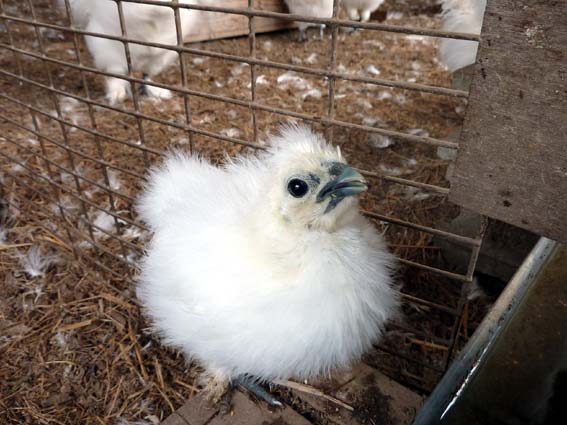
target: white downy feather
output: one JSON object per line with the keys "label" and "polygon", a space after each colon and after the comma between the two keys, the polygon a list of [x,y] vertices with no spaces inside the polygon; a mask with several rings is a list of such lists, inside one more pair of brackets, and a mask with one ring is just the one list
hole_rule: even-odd
{"label": "white downy feather", "polygon": [[25,273],[31,278],[42,277],[50,266],[59,262],[59,258],[54,255],[43,255],[40,248],[38,245],[33,245],[27,252],[26,254],[19,253],[18,256],[20,263],[24,269]]}
{"label": "white downy feather", "polygon": [[[283,129],[281,135],[270,140],[271,149],[255,157],[241,157],[219,169],[199,157],[180,154],[170,156],[163,166],[154,170],[139,205],[141,216],[155,232],[144,262],[137,292],[153,325],[166,344],[182,349],[188,358],[197,360],[205,369],[207,376],[226,381],[244,373],[262,380],[298,378],[309,379],[349,365],[360,358],[380,337],[385,322],[398,312],[399,297],[391,279],[395,262],[374,226],[360,214],[355,197],[345,198],[333,211],[324,213],[328,201],[317,203],[309,196],[302,200],[293,197],[285,190],[290,176],[322,173],[324,162],[345,162],[339,152],[306,127],[291,126]],[[322,176],[318,189],[327,182]]]}

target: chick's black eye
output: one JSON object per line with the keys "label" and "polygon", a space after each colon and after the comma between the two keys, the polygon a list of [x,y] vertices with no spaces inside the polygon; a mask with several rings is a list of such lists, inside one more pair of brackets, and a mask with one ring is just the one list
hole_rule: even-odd
{"label": "chick's black eye", "polygon": [[308,184],[304,181],[295,177],[288,182],[288,192],[293,196],[297,198],[300,198],[306,195],[309,189],[309,188]]}

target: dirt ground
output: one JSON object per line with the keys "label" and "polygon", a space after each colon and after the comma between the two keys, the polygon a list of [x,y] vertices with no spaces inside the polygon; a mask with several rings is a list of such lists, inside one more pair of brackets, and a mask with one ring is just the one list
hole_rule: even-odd
{"label": "dirt ground", "polygon": [[[140,97],[139,112],[163,121],[155,122],[97,106],[92,107],[64,95],[50,95],[46,89],[3,73],[0,82],[0,165],[2,172],[0,224],[0,329],[0,423],[158,423],[197,391],[198,367],[186,364],[180,353],[165,348],[149,333],[134,295],[135,266],[150,235],[138,224],[133,205],[149,165],[159,160],[161,153],[171,149],[193,149],[220,163],[226,155],[252,152],[249,147],[200,135],[190,136],[174,125],[187,122],[183,96],[159,102]],[[462,124],[464,100],[340,80],[336,85],[335,116],[338,120],[445,139]],[[448,87],[452,77],[436,60],[437,42],[434,38],[370,31],[339,34],[337,65],[341,72]],[[417,303],[404,305],[404,323],[391,328],[378,351],[369,355],[367,361],[398,381],[426,393],[437,383],[441,373],[400,358],[400,354],[443,369],[446,350],[441,343],[451,336],[455,318],[444,312]],[[333,137],[350,163],[362,169],[448,188],[445,176],[449,161],[433,147],[337,127]],[[440,195],[370,177],[371,190],[360,201],[365,210],[433,227],[459,212]],[[327,114],[328,80],[257,65],[256,101],[270,106],[321,117]],[[258,144],[288,118],[279,114],[257,111],[258,139],[255,143],[252,113],[248,108],[191,95],[189,99],[191,122],[200,130]],[[0,69],[66,92],[85,97],[87,88],[93,101],[104,102],[103,78],[56,64],[47,65],[39,59],[15,54],[4,48],[0,55]],[[187,88],[241,100],[250,100],[250,69],[246,64],[187,54]],[[328,62],[331,43],[329,30],[324,39],[298,43],[295,30],[257,36],[258,58],[324,68]],[[54,30],[38,32],[24,24],[9,23],[12,40],[1,23],[0,42],[31,52],[76,63],[73,39]],[[461,284],[421,270],[401,268],[399,277],[403,293],[453,308],[457,307]],[[439,251],[425,233],[375,220],[396,255],[423,264],[439,264]],[[375,17],[389,24],[431,28],[441,25],[435,1],[388,1]],[[250,53],[247,37],[193,44],[194,48],[245,56]],[[39,21],[63,23],[64,19],[43,0],[33,1]],[[5,12],[17,16],[30,16],[26,2],[4,1]],[[155,78],[160,82],[179,86],[181,80],[178,65]],[[57,105],[65,122],[96,130],[98,136],[69,125],[64,137],[57,117]],[[482,316],[483,308],[469,310],[469,335]],[[92,65],[87,49],[79,38],[80,55],[85,66]],[[132,100],[118,107],[135,111]],[[116,220],[99,208],[111,210],[121,219]],[[41,138],[21,126],[40,132]],[[33,115],[25,103],[36,109]]]}

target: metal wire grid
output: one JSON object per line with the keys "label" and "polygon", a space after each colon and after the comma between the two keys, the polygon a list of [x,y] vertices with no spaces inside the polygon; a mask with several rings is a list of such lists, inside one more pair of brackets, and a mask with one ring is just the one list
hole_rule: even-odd
{"label": "metal wire grid", "polygon": [[[150,155],[164,155],[163,151],[149,147],[146,143],[144,121],[151,121],[187,132],[190,150],[194,149],[194,135],[200,135],[256,149],[265,149],[258,141],[258,110],[325,125],[328,130],[328,138],[333,140],[333,129],[339,127],[390,136],[408,143],[420,143],[452,149],[459,147],[455,142],[343,121],[335,119],[335,84],[341,80],[466,99],[468,92],[441,87],[347,74],[337,71],[337,48],[339,27],[351,27],[379,31],[478,41],[479,37],[475,35],[381,24],[355,22],[338,18],[340,3],[335,0],[332,19],[314,18],[257,9],[254,0],[248,0],[248,8],[235,8],[181,4],[176,0],[169,3],[147,0],[116,0],[122,35],[116,36],[88,32],[75,27],[70,10],[69,0],[64,0],[70,27],[38,21],[32,0],[25,0],[32,16],[22,17],[9,14],[4,5],[4,0],[0,0],[0,15],[10,42],[0,44],[3,50],[13,53],[18,72],[0,69],[0,74],[9,80],[34,86],[47,92],[55,112],[48,111],[5,93],[0,93],[0,97],[15,107],[23,108],[30,112],[32,127],[10,117],[9,110],[0,105],[0,120],[36,137],[39,142],[39,150],[27,147],[5,134],[5,141],[43,161],[47,175],[8,153],[0,151],[0,156],[26,170],[29,175],[45,183],[52,189],[48,192],[6,170],[4,174],[29,193],[27,197],[19,196],[7,182],[0,182],[12,195],[12,207],[23,210],[22,205],[32,203],[37,214],[53,222],[58,221],[76,258],[84,259],[118,279],[133,281],[137,265],[128,257],[128,249],[141,254],[142,247],[119,235],[119,228],[124,223],[144,231],[149,230],[136,220],[128,218],[118,210],[117,203],[124,202],[130,205],[136,200],[111,186],[109,172],[117,171],[142,180],[144,175],[107,160],[104,143],[120,144],[141,152],[146,166],[151,165]],[[466,273],[461,274],[402,258],[401,262],[407,266],[436,274],[462,283],[460,300],[456,308],[403,293],[404,300],[410,304],[427,307],[451,315],[453,323],[450,338],[445,339],[399,324],[394,326],[444,350],[442,365],[432,365],[380,345],[380,350],[442,374],[448,367],[457,343],[466,297],[467,286],[471,283],[486,225],[485,219],[474,237],[463,236],[372,211],[365,211],[366,215],[374,219],[448,239],[467,247],[471,252]],[[324,24],[331,28],[331,45],[328,68],[314,68],[259,59],[256,54],[255,19],[261,17]],[[326,78],[329,86],[326,116],[316,116],[266,105],[256,99],[257,66],[273,68]],[[181,8],[240,15],[248,19],[249,56],[240,56],[183,46],[180,18]],[[214,58],[250,65],[250,100],[242,100],[188,88],[186,58],[188,54]],[[252,113],[253,139],[246,140],[201,129],[192,123],[191,97],[199,97],[248,108]],[[122,3],[141,3],[173,8],[177,32],[177,45],[167,45],[130,39],[127,34]],[[133,75],[129,42],[178,52],[182,85],[169,85],[137,78]],[[91,35],[122,42],[128,63],[128,76],[107,72],[85,65],[79,49],[79,35]],[[142,113],[136,86],[143,84],[169,89],[183,96],[185,123],[165,119]],[[125,79],[131,83],[134,111],[97,100],[91,96],[86,77],[88,73]],[[135,116],[140,144],[119,139],[98,129],[94,109],[99,108]],[[76,64],[48,56],[40,34],[42,28],[72,33]],[[55,88],[51,68],[54,64],[73,69],[80,73],[84,96]],[[369,170],[360,170],[364,175],[446,196],[450,189]],[[58,96],[65,96],[85,104],[88,110],[89,127],[64,118]],[[16,23],[34,27],[39,53],[17,47],[11,25]],[[96,157],[69,144],[68,132],[75,128],[93,136],[96,146]],[[22,58],[27,56],[44,62],[48,85],[24,76]],[[77,169],[77,159],[89,160],[102,168],[103,184],[82,175]],[[86,197],[83,188],[84,182],[97,187],[106,194],[110,207],[104,208]],[[116,234],[96,224],[89,213],[92,209],[108,214],[113,218]],[[62,141],[44,134],[38,122],[38,117],[55,121],[61,130]],[[50,157],[47,145],[55,146],[66,152],[68,167]],[[66,208],[61,198],[63,192],[79,202],[80,210],[78,214]],[[117,241],[118,253],[96,240],[95,233],[103,233],[109,240]],[[71,185],[58,181],[56,172],[66,172],[73,180]],[[57,205],[57,214],[35,201],[35,197]],[[113,262],[126,263],[127,277],[113,269]],[[97,255],[89,254],[80,246],[85,240]]]}

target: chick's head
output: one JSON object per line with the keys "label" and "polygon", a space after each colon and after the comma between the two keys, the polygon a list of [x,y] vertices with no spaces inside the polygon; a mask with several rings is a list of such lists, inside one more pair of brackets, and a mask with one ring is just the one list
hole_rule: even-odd
{"label": "chick's head", "polygon": [[332,231],[336,229],[348,213],[356,213],[357,203],[355,196],[368,188],[365,180],[362,175],[347,165],[341,154],[340,149],[327,144],[323,138],[306,127],[289,126],[282,129],[280,137],[273,140],[270,154],[270,169],[276,173],[269,195],[272,207],[286,223],[293,226]]}

